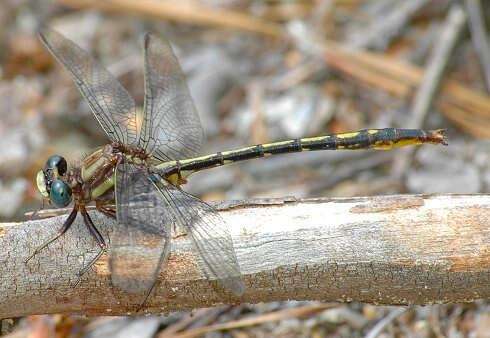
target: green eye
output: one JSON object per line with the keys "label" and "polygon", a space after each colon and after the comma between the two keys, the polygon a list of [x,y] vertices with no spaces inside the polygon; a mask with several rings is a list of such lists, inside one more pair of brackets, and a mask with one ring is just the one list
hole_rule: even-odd
{"label": "green eye", "polygon": [[72,196],[72,192],[70,187],[66,183],[61,180],[54,180],[51,185],[50,194],[50,199],[53,204],[57,207],[61,208],[62,207],[66,207],[71,202]]}
{"label": "green eye", "polygon": [[45,171],[50,170],[54,173],[54,177],[60,176],[64,176],[67,170],[67,163],[65,159],[61,156],[57,155],[53,155],[48,158],[48,159],[45,165]]}

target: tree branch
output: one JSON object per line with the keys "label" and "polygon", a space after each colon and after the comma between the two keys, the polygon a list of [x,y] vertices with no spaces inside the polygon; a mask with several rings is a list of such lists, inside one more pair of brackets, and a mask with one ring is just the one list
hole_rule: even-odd
{"label": "tree branch", "polygon": [[[197,267],[189,241],[185,236],[174,239],[168,266],[148,304],[148,311],[154,313],[245,302],[253,303],[291,299],[301,300],[358,301],[379,304],[428,304],[436,302],[461,302],[490,297],[490,195],[407,195],[375,197],[298,200],[292,199],[254,200],[220,205],[221,214],[231,227],[235,247],[247,289],[240,299],[218,288],[215,281],[206,281]],[[37,246],[60,227],[66,215],[47,219],[13,224],[0,224],[0,318],[21,316],[38,313],[81,313],[93,315],[120,315],[135,310],[134,297],[111,287],[107,256],[103,256],[77,287],[73,288],[78,270],[97,253],[98,248],[79,218],[65,235],[35,257],[26,265],[23,261]],[[105,238],[110,242],[113,221],[96,212],[92,212],[93,220]]]}

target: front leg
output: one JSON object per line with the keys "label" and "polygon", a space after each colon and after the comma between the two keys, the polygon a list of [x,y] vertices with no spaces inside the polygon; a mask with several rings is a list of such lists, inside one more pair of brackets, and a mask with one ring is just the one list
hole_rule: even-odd
{"label": "front leg", "polygon": [[46,247],[50,244],[55,241],[60,237],[70,228],[74,221],[78,212],[78,207],[79,206],[75,205],[68,217],[65,221],[63,225],[55,235],[54,235],[41,245],[37,247],[34,251],[25,261],[26,264],[36,255]]}

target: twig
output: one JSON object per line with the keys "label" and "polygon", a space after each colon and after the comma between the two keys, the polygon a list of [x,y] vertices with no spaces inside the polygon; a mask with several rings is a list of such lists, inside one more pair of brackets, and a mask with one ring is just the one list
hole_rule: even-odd
{"label": "twig", "polygon": [[[230,226],[236,252],[247,289],[240,299],[218,287],[215,281],[208,281],[198,269],[189,239],[185,235],[174,239],[168,265],[147,305],[148,312],[156,313],[213,306],[220,304],[252,303],[285,300],[357,301],[381,304],[427,304],[435,302],[461,302],[490,297],[490,264],[488,248],[490,241],[490,195],[440,195],[430,196],[409,195],[374,197],[302,200],[282,199],[243,201],[220,205],[221,215]],[[79,218],[62,238],[37,255],[27,265],[23,262],[35,248],[60,227],[66,215],[42,220],[0,225],[0,318],[23,316],[38,313],[80,313],[92,315],[119,315],[134,311],[139,298],[111,286],[107,257],[103,256],[75,289],[76,274],[98,251],[98,247]],[[113,220],[92,211],[93,221],[109,243],[114,231]]]}
{"label": "twig", "polygon": [[220,324],[216,324],[204,327],[189,330],[181,334],[174,335],[177,338],[189,338],[198,337],[206,333],[211,332],[227,330],[242,328],[285,319],[309,316],[333,307],[339,306],[336,304],[317,304],[281,310],[249,318],[242,319]]}
{"label": "twig", "polygon": [[391,12],[387,14],[383,13],[383,17],[377,17],[373,24],[367,27],[363,27],[361,31],[356,31],[350,38],[347,44],[355,48],[362,49],[372,47],[378,49],[385,49],[391,40],[402,31],[402,29],[410,19],[420,8],[428,3],[428,0],[414,0],[410,1],[395,2],[392,6]]}
{"label": "twig", "polygon": [[483,16],[483,11],[480,0],[465,0],[466,8],[469,18],[469,24],[473,43],[478,56],[480,60],[480,64],[482,68],[486,85],[487,92],[490,92],[490,45],[489,38],[487,34]]}
{"label": "twig", "polygon": [[267,3],[259,14],[260,16],[269,21],[279,21],[294,20],[298,20],[302,19],[306,17],[311,13],[312,9],[312,3],[292,2],[279,2],[277,3]]}
{"label": "twig", "polygon": [[[424,77],[424,73],[422,69],[414,65],[380,54],[359,51],[355,53],[349,52],[344,48],[337,44],[333,44],[330,48],[335,54],[348,59],[347,61],[356,62],[357,67],[367,68],[376,73],[383,74],[388,78],[394,79],[405,84],[410,87],[413,86],[420,86]],[[441,99],[436,103],[440,104],[440,101],[446,101],[455,106],[464,107],[469,111],[468,115],[474,114],[485,117],[490,117],[490,97],[473,89],[463,86],[459,82],[451,80],[445,80],[441,89]],[[329,56],[327,53],[327,62]]]}
{"label": "twig", "polygon": [[185,22],[189,24],[202,24],[229,28],[268,35],[268,36],[277,37],[281,35],[281,31],[280,26],[234,11],[203,6],[198,3],[187,3],[183,4],[175,1],[141,0],[137,1],[129,0],[59,0],[59,2],[68,6],[76,8],[80,8],[97,9],[110,12],[151,17],[159,19],[178,21]]}
{"label": "twig", "polygon": [[[327,64],[358,81],[383,90],[400,98],[409,98],[413,88],[420,86],[424,78],[424,71],[417,66],[380,54],[363,51],[352,51],[340,44],[330,40],[326,41],[315,37],[314,32],[302,32],[296,36],[297,32],[292,32],[292,37],[300,48],[304,44],[305,49],[317,53],[322,53]],[[443,114],[461,127],[475,136],[486,138],[490,138],[490,124],[488,120],[490,116],[490,97],[484,94],[464,86],[456,81],[447,79],[442,84],[440,94],[435,103]]]}
{"label": "twig", "polygon": [[440,316],[440,311],[441,307],[438,305],[433,305],[435,306],[431,306],[430,312],[428,318],[428,322],[430,326],[432,332],[435,337],[436,338],[444,338],[445,336],[443,332],[441,327]]}
{"label": "twig", "polygon": [[328,65],[370,86],[378,88],[392,95],[399,97],[408,97],[411,90],[410,86],[403,82],[393,78],[388,77],[381,72],[377,72],[365,67],[359,67],[359,63],[358,60],[345,58],[345,54],[338,50],[333,49],[329,49],[325,51]]}
{"label": "twig", "polygon": [[312,13],[311,22],[312,26],[316,32],[320,35],[325,35],[329,22],[332,22],[334,20],[329,20],[333,18],[334,9],[340,4],[334,0],[320,0],[315,3]]}
{"label": "twig", "polygon": [[431,55],[421,84],[414,99],[414,105],[412,109],[412,118],[409,124],[411,128],[418,128],[423,125],[424,121],[433,101],[437,91],[440,86],[444,71],[451,57],[451,53],[456,45],[458,38],[462,31],[466,20],[466,16],[460,5],[453,5],[450,10],[444,27],[442,31],[441,36],[437,39],[435,47]]}
{"label": "twig", "polygon": [[489,119],[475,114],[471,115],[466,111],[460,107],[449,104],[441,100],[440,105],[441,108],[444,108],[445,116],[463,129],[469,132],[474,136],[481,139],[488,139],[490,136],[489,123]]}
{"label": "twig", "polygon": [[[440,37],[437,41],[433,51],[428,62],[427,69],[421,84],[417,91],[412,109],[411,118],[406,124],[411,128],[421,128],[434,101],[437,92],[440,86],[446,66],[450,59],[452,51],[456,45],[457,40],[463,29],[466,19],[466,15],[460,5],[455,4],[450,9]],[[398,153],[393,164],[392,175],[396,181],[408,172],[406,170],[415,152],[412,148]]]}
{"label": "twig", "polygon": [[365,338],[376,338],[385,328],[388,325],[394,320],[398,317],[404,313],[409,309],[406,307],[401,307],[393,310],[384,318],[377,323],[366,335]]}
{"label": "twig", "polygon": [[[355,79],[360,79],[362,82],[367,77],[367,83],[378,88],[385,90],[387,80],[391,84],[399,83],[395,88],[387,91],[400,98],[408,98],[412,87],[419,86],[422,82],[424,75],[423,70],[411,64],[388,57],[381,54],[366,52],[352,52],[347,50],[339,44],[330,41],[326,43],[325,56],[326,62],[331,66],[340,70]],[[490,116],[490,97],[484,94],[464,86],[457,82],[452,80],[446,80],[442,85],[440,98],[436,100],[437,107],[449,118],[453,119],[447,112],[448,107],[459,109],[464,117],[472,117],[477,116],[487,120]],[[338,68],[337,65],[340,59],[346,65],[342,68]],[[358,75],[356,69],[360,69],[364,72],[363,77]],[[490,138],[490,132],[487,131],[486,136]]]}
{"label": "twig", "polygon": [[159,333],[157,338],[169,338],[174,337],[177,332],[184,329],[194,322],[195,322],[203,317],[207,316],[211,312],[216,312],[215,309],[209,308],[200,309],[193,313],[189,314],[185,317],[176,323],[169,326]]}

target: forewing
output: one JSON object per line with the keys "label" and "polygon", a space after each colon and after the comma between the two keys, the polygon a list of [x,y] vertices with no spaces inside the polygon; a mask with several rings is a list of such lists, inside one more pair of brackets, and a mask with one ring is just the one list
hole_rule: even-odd
{"label": "forewing", "polygon": [[127,292],[144,295],[145,301],[156,282],[159,272],[165,265],[169,254],[170,244],[171,215],[166,211],[159,191],[152,183],[146,170],[127,163],[122,163],[117,167],[116,176],[116,194],[117,224],[111,240],[110,268],[113,285]]}
{"label": "forewing", "polygon": [[199,117],[185,81],[184,75],[168,41],[163,41],[147,33],[144,38],[145,82],[145,94],[144,111],[139,146],[161,161],[175,160],[193,157],[199,152],[203,138],[203,133]]}
{"label": "forewing", "polygon": [[203,201],[187,193],[165,181],[161,180],[157,185],[168,204],[177,222],[177,224],[186,234],[190,235],[191,240],[198,256],[198,264],[208,279],[217,279],[223,286],[239,296],[243,294],[245,290],[233,245],[232,238],[229,231],[228,225],[221,217],[216,209]]}
{"label": "forewing", "polygon": [[78,89],[85,98],[96,118],[111,141],[117,141],[131,145],[135,145],[137,140],[137,128],[135,104],[133,100],[129,94],[118,81],[103,67],[96,62],[89,54],[74,43],[57,32],[47,28],[43,28],[39,34],[41,40],[58,61],[70,72]]}

